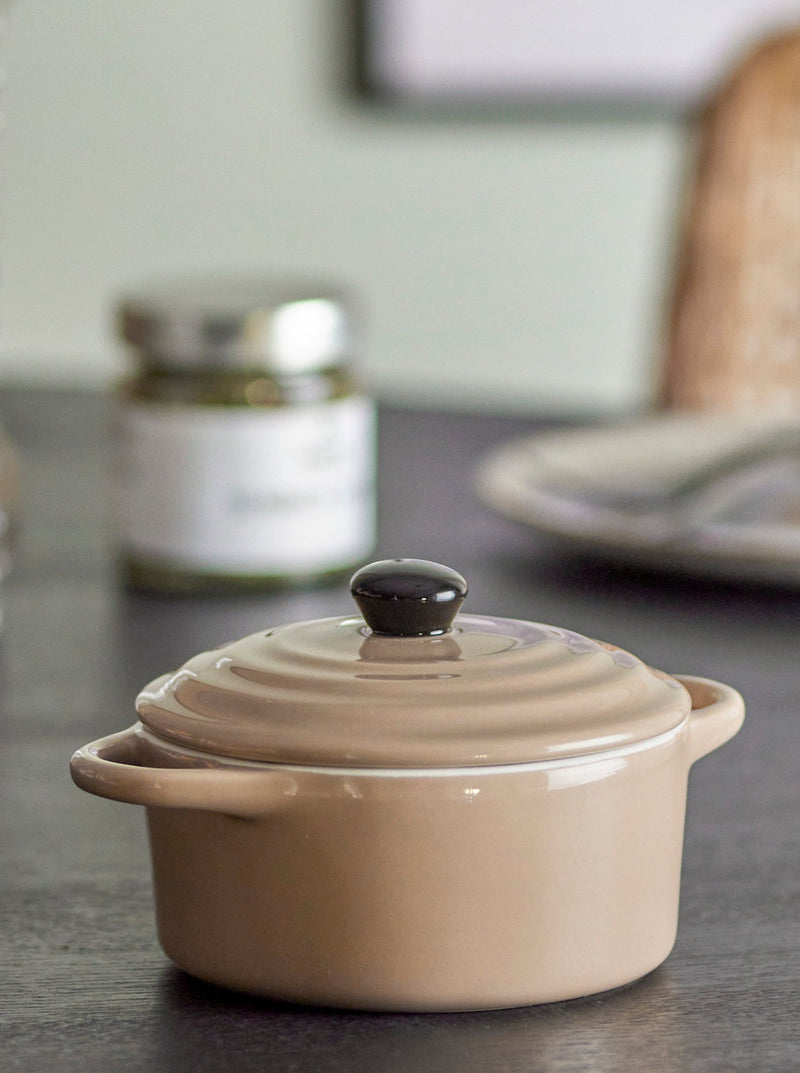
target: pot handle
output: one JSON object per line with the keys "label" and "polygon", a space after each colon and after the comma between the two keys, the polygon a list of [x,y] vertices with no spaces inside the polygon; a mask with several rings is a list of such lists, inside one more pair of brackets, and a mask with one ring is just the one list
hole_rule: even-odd
{"label": "pot handle", "polygon": [[213,811],[242,818],[254,818],[272,811],[282,803],[286,803],[297,793],[297,781],[287,772],[254,770],[245,768],[158,768],[141,765],[137,758],[137,736],[135,726],[102,738],[77,750],[70,760],[70,773],[75,784],[87,792],[116,801],[149,806]]}
{"label": "pot handle", "polygon": [[693,702],[689,717],[689,747],[691,764],[723,744],[735,735],[743,723],[745,711],[743,698],[735,689],[713,680],[692,676],[674,675],[676,679],[687,689]]}

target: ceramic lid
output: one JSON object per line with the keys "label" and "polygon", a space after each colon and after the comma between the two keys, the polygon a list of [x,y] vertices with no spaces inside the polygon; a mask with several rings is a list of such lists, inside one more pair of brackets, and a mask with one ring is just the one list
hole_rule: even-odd
{"label": "ceramic lid", "polygon": [[648,667],[626,651],[557,627],[524,621],[456,613],[466,596],[466,582],[452,570],[420,560],[390,560],[359,570],[350,586],[362,615],[322,619],[269,629],[189,660],[182,668],[151,683],[137,698],[137,710],[144,725],[164,739],[210,753],[255,760],[327,766],[368,767],[444,767],[506,764],[582,755],[633,744],[679,725],[691,707],[687,691],[675,680]]}

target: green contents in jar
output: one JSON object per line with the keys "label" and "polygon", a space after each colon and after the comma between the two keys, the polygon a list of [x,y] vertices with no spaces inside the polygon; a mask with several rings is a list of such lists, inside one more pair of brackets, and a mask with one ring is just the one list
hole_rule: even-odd
{"label": "green contents in jar", "polygon": [[234,590],[322,581],[341,576],[370,554],[374,541],[375,414],[373,401],[362,390],[355,374],[349,319],[341,295],[321,288],[256,283],[232,284],[211,281],[173,286],[124,299],[119,308],[120,333],[133,347],[138,368],[115,392],[115,520],[119,555],[127,583],[137,587],[169,591]]}

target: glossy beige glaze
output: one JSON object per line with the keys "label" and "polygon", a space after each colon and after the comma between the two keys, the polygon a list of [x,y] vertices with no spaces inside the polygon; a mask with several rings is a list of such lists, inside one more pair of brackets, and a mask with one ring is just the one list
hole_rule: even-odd
{"label": "glossy beige glaze", "polygon": [[336,618],[295,624],[256,634],[219,649],[197,655],[177,671],[150,684],[136,699],[140,720],[161,737],[208,752],[249,759],[321,765],[416,767],[503,764],[586,754],[645,740],[681,724],[690,707],[689,695],[673,678],[651,669],[626,651],[555,627],[515,620],[461,615],[450,633],[434,637],[385,637],[372,635],[360,617]]}
{"label": "glossy beige glaze", "polygon": [[682,679],[696,709],[679,726],[641,743],[586,756],[501,767],[365,771],[237,762],[181,749],[139,727],[78,750],[71,765],[75,782],[92,793],[148,805],[159,937],[167,955],[186,971],[217,984],[298,1002],[381,1010],[457,1010],[513,1006],[583,996],[631,982],[660,964],[673,946],[676,931],[687,774],[691,763],[735,734],[743,718],[743,703],[735,690],[701,679]]}
{"label": "glossy beige glaze", "polygon": [[299,1002],[389,1010],[475,1009],[537,1003],[589,994],[629,982],[658,965],[669,954],[676,932],[685,785],[683,740],[629,758],[538,772],[415,777],[411,781],[365,776],[342,778],[310,773],[298,778],[297,797],[272,816],[250,822],[214,813],[148,809],[156,885],[158,933],[167,956],[190,973],[226,986]]}

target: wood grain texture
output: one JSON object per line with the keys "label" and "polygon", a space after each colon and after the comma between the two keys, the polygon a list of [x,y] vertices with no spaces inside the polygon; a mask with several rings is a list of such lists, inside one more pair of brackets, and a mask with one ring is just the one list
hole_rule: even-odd
{"label": "wood grain texture", "polygon": [[260,1073],[509,1071],[513,1073],[795,1073],[800,1055],[800,659],[800,593],[633,572],[568,557],[481,507],[470,490],[470,471],[486,447],[530,428],[531,423],[511,419],[384,409],[381,436],[381,530],[376,556],[406,555],[444,560],[470,580],[469,609],[554,622],[627,646],[665,670],[717,676],[742,690],[749,705],[748,721],[736,740],[698,763],[691,773],[679,939],[667,963],[641,982],[615,993],[546,1007],[459,1015],[374,1015],[287,1007],[210,988],[169,967],[155,941],[144,821],[139,809],[91,798],[71,786],[66,765],[73,747],[131,721],[133,696],[142,684],[200,649],[272,623],[345,611],[350,600],[345,588],[237,599],[191,600],[125,594],[115,585],[105,519],[103,405],[93,396],[10,392],[0,395],[0,410],[24,455],[27,510],[17,568],[1,593],[6,627],[0,643],[0,1069],[25,1073]]}

